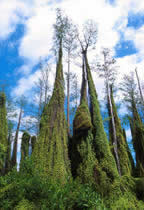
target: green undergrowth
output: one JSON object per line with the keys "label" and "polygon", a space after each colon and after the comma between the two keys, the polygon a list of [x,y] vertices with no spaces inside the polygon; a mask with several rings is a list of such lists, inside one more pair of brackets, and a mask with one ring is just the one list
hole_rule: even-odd
{"label": "green undergrowth", "polygon": [[100,196],[92,186],[85,184],[84,186],[77,181],[73,181],[72,179],[68,180],[64,185],[60,184],[60,182],[54,182],[49,179],[44,179],[38,174],[33,174],[32,165],[31,159],[26,159],[23,163],[21,171],[17,172],[15,169],[4,177],[0,177],[0,209],[4,210],[7,209],[40,209],[44,210],[49,209],[79,209],[106,209]]}
{"label": "green undergrowth", "polygon": [[138,210],[144,209],[144,204],[141,198],[140,201],[138,197],[138,192],[140,192],[138,188],[137,179],[127,175],[126,175],[124,176],[123,176],[112,185],[111,192],[108,196],[105,196],[104,201],[105,205],[110,209],[119,209],[117,210],[126,209],[131,209],[135,210],[140,209]]}
{"label": "green undergrowth", "polygon": [[[0,209],[3,210],[15,209],[18,210],[27,210],[31,209],[46,210],[46,209],[55,210],[59,209],[66,210],[68,209],[73,210],[83,210],[87,209],[94,210],[102,210],[111,209],[118,210],[129,209],[140,210],[144,209],[144,203],[136,198],[136,194],[143,182],[144,186],[144,180],[136,179],[126,176],[121,177],[117,183],[111,188],[112,190],[109,196],[104,196],[97,193],[97,188],[90,184],[81,184],[77,178],[74,182],[72,179],[67,180],[64,185],[59,182],[48,179],[42,178],[39,173],[35,174],[33,172],[33,162],[30,158],[23,161],[20,172],[18,172],[14,169],[5,176],[0,176]],[[141,186],[141,193],[144,191]],[[118,189],[120,186],[121,192]]]}

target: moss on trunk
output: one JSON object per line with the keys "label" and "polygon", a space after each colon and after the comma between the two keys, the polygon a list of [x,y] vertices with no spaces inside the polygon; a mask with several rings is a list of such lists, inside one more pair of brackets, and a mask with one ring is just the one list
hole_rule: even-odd
{"label": "moss on trunk", "polygon": [[136,106],[135,101],[132,101],[132,108],[133,118],[130,119],[130,122],[132,134],[132,139],[134,148],[136,155],[136,176],[144,176],[144,127],[137,110]]}
{"label": "moss on trunk", "polygon": [[[132,167],[131,162],[128,155],[128,146],[124,137],[123,132],[121,125],[121,123],[117,113],[117,109],[114,101],[112,87],[111,88],[111,100],[113,112],[114,119],[116,131],[116,135],[117,143],[118,154],[120,165],[121,175],[130,175],[132,172]],[[110,137],[110,145],[112,149],[111,149],[114,156],[115,158],[113,147],[114,140],[113,137],[113,130],[111,116],[110,112],[109,110],[109,115],[110,119],[109,123]],[[108,103],[108,107],[109,109],[109,105]]]}
{"label": "moss on trunk", "polygon": [[96,160],[93,149],[92,148],[93,137],[92,132],[92,127],[91,118],[88,106],[87,100],[87,96],[86,83],[84,65],[83,67],[83,78],[81,90],[81,101],[79,106],[77,109],[74,120],[73,124],[73,128],[72,149],[71,153],[72,169],[72,174],[74,178],[78,178],[81,182],[86,183],[94,183],[94,168],[96,164]]}
{"label": "moss on trunk", "polygon": [[8,134],[8,129],[7,118],[6,103],[6,97],[4,93],[2,91],[0,94],[0,144],[2,144],[4,148],[5,152],[2,158],[0,166],[0,173],[4,173],[5,162],[6,158],[6,154],[8,143],[8,138],[7,140]]}
{"label": "moss on trunk", "polygon": [[29,152],[30,140],[31,136],[26,132],[24,132],[22,137],[21,148],[21,162],[22,164],[23,160],[27,159],[25,158],[29,156]]}
{"label": "moss on trunk", "polygon": [[48,105],[45,106],[42,116],[40,124],[41,125],[40,132],[39,136],[34,149],[34,153],[33,153],[36,164],[36,168],[40,171],[42,171],[42,174],[52,178],[54,179],[58,179],[62,181],[65,181],[66,177],[71,174],[70,173],[70,166],[68,156],[68,141],[67,126],[64,111],[64,81],[63,77],[62,58],[62,47],[60,46],[59,52],[59,56],[56,71],[56,75],[53,93]]}
{"label": "moss on trunk", "polygon": [[9,134],[8,139],[8,143],[6,157],[5,171],[5,173],[8,173],[10,171],[11,167],[11,134]]}
{"label": "moss on trunk", "polygon": [[123,134],[125,141],[127,149],[127,151],[130,163],[131,163],[131,175],[134,175],[135,169],[134,160],[131,153],[130,149],[128,145],[126,134],[125,129],[123,129]]}
{"label": "moss on trunk", "polygon": [[109,190],[112,183],[114,183],[115,178],[119,177],[117,169],[113,155],[111,153],[109,145],[108,140],[105,133],[102,118],[100,112],[99,104],[95,87],[92,77],[86,54],[85,53],[86,68],[87,72],[88,85],[89,87],[90,101],[91,116],[93,128],[93,134],[94,138],[93,141],[93,145],[96,157],[98,161],[98,167],[96,164],[95,169],[97,184],[102,187],[99,188],[101,188],[100,190],[104,193]]}

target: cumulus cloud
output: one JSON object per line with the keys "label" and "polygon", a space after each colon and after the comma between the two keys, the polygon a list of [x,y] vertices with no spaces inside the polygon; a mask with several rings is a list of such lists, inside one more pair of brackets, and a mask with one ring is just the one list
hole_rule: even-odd
{"label": "cumulus cloud", "polygon": [[[22,38],[21,43],[19,50],[19,55],[36,62],[40,57],[44,57],[48,55],[52,46],[53,27],[52,27],[55,21],[55,8],[59,7],[63,9],[65,13],[69,15],[76,24],[80,26],[88,19],[92,19],[96,21],[98,25],[98,32],[99,30],[98,38],[97,49],[102,47],[101,46],[113,48],[119,40],[119,34],[114,27],[121,15],[120,11],[109,4],[105,0],[97,1],[93,0],[89,1],[85,1],[79,0],[80,1],[72,0],[64,0],[59,3],[55,4],[47,4],[47,2],[42,4],[36,4],[34,11],[34,15],[27,20],[26,27],[26,32],[24,37]],[[121,24],[119,22],[118,26],[119,28]]]}
{"label": "cumulus cloud", "polygon": [[25,19],[30,16],[30,9],[27,4],[23,1],[15,0],[1,0],[0,5],[0,39],[6,39],[11,33],[15,31],[17,24],[24,23]]}
{"label": "cumulus cloud", "polygon": [[19,50],[19,55],[31,60],[31,61],[35,63],[36,61],[37,63],[41,56],[42,57],[47,57],[50,52],[50,48],[52,47],[52,43],[53,29],[52,25],[54,22],[54,12],[50,10],[49,6],[44,6],[46,7],[40,7],[36,8],[35,13],[35,15],[28,20],[26,26],[26,32],[24,37],[22,38],[21,43]]}
{"label": "cumulus cloud", "polygon": [[[36,71],[35,72],[24,76],[20,79],[19,80],[16,87],[13,89],[12,94],[13,96],[17,96],[18,97],[22,95],[24,95],[28,97],[30,102],[32,100],[34,99],[29,95],[31,95],[31,92],[34,87],[35,87],[37,82],[38,82],[39,78],[41,78],[41,74],[40,69],[36,69],[38,70]],[[55,69],[56,69],[54,64],[50,67],[52,67],[52,71],[50,71],[49,76],[49,83],[51,87],[53,87],[55,75]],[[30,99],[29,97],[30,96]]]}
{"label": "cumulus cloud", "polygon": [[[63,9],[75,23],[81,27],[87,19],[92,19],[98,24],[98,38],[96,47],[97,53],[99,56],[102,47],[107,47],[112,49],[115,54],[115,47],[120,41],[120,34],[124,34],[124,39],[133,41],[134,45],[138,51],[136,54],[123,57],[117,59],[120,69],[120,73],[125,73],[133,70],[136,66],[140,69],[142,69],[144,54],[144,41],[143,37],[144,27],[137,29],[127,27],[129,13],[142,13],[144,10],[144,4],[143,0],[134,1],[136,0],[118,0],[113,4],[108,3],[108,1],[104,0],[98,1],[100,0],[66,0],[58,1],[42,0],[44,1],[34,0],[31,1],[25,0],[20,1],[16,0],[6,0],[8,1],[2,0],[1,4],[3,9],[3,13],[0,12],[0,19],[4,20],[5,24],[0,23],[0,33],[0,37],[5,37],[10,33],[14,31],[17,24],[21,22],[25,25],[25,35],[20,39],[19,56],[25,59],[26,63],[18,71],[24,73],[23,77],[18,81],[17,86],[13,91],[13,94],[17,95],[26,94],[32,89],[39,76],[39,70],[33,73],[30,72],[39,61],[40,57],[45,58],[51,54],[53,31],[53,25],[55,21],[55,10],[58,6]],[[94,79],[99,95],[102,95],[103,89],[103,81],[98,78],[97,74],[93,73]],[[72,65],[71,70],[75,73],[79,72],[78,75],[80,83],[81,81],[81,73],[75,65]],[[96,54],[92,52],[89,56],[90,61],[96,58]],[[64,70],[68,69],[64,64]],[[141,76],[143,71],[139,70]],[[54,77],[51,81],[54,81]]]}

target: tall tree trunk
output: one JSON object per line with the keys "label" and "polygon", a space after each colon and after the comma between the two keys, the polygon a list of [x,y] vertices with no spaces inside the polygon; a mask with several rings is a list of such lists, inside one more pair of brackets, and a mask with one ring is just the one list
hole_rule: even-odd
{"label": "tall tree trunk", "polygon": [[93,170],[97,162],[93,149],[92,140],[93,140],[92,129],[91,117],[88,106],[87,99],[87,88],[86,71],[84,63],[84,58],[83,61],[83,67],[81,93],[81,97],[80,104],[77,109],[76,112],[74,119],[73,126],[73,134],[71,152],[71,162],[72,174],[74,178],[78,177],[83,183],[95,183],[95,175]]}
{"label": "tall tree trunk", "polygon": [[138,75],[137,68],[135,68],[135,71],[137,79],[139,90],[141,98],[142,103],[144,104],[144,100],[143,96],[142,91],[140,80]]}
{"label": "tall tree trunk", "polygon": [[67,77],[67,118],[68,130],[68,134],[70,137],[70,106],[69,108],[70,104],[70,54],[68,51],[68,70],[67,74],[68,72]]}
{"label": "tall tree trunk", "polygon": [[126,133],[125,129],[123,129],[123,134],[126,144],[128,154],[129,160],[131,164],[131,174],[133,177],[135,170],[135,168],[133,156],[132,157],[131,151],[128,144],[127,140]]}
{"label": "tall tree trunk", "polygon": [[43,97],[42,91],[42,87],[40,87],[40,92],[39,103],[38,112],[38,116],[37,129],[37,136],[38,136],[40,128],[40,121],[41,117],[42,103],[42,95]]}
{"label": "tall tree trunk", "polygon": [[56,75],[54,87],[52,96],[48,104],[44,108],[42,115],[40,125],[41,123],[40,133],[33,152],[32,155],[34,156],[35,166],[35,170],[39,172],[43,176],[49,177],[54,180],[58,180],[64,182],[66,181],[66,177],[70,175],[70,163],[68,157],[68,140],[67,125],[64,112],[64,80],[63,76],[62,57],[62,43],[60,43],[59,54],[56,70]]}
{"label": "tall tree trunk", "polygon": [[136,104],[134,99],[132,102],[132,108],[133,118],[134,119],[130,120],[131,124],[132,134],[133,139],[133,143],[134,149],[136,153],[136,165],[137,175],[140,176],[144,176],[144,133],[143,131],[144,127],[138,112],[137,109]]}
{"label": "tall tree trunk", "polygon": [[[90,102],[91,112],[90,110],[91,115],[91,119],[93,127],[92,129],[93,137],[92,141],[93,147],[95,154],[96,159],[98,160],[98,164],[95,165],[94,170],[96,180],[95,181],[98,186],[99,190],[104,194],[109,192],[112,190],[111,187],[112,183],[119,177],[117,168],[116,163],[112,154],[110,150],[110,148],[106,134],[104,130],[103,121],[101,116],[99,104],[97,95],[94,83],[92,77],[88,61],[86,52],[84,52],[86,68],[88,84],[90,98]],[[105,177],[104,179],[102,178]]]}
{"label": "tall tree trunk", "polygon": [[20,166],[20,170],[21,168],[22,163],[26,158],[27,157],[29,156],[29,152],[30,140],[31,136],[28,134],[30,133],[24,132],[22,137],[21,148],[21,155]]}
{"label": "tall tree trunk", "polygon": [[14,167],[17,163],[17,154],[18,140],[19,131],[21,123],[22,113],[22,107],[20,110],[19,116],[18,123],[15,136],[13,149],[12,160],[12,167]]}
{"label": "tall tree trunk", "polygon": [[106,82],[107,84],[107,95],[109,107],[110,114],[111,118],[112,126],[113,133],[112,131],[113,139],[114,154],[115,156],[116,162],[119,174],[121,177],[121,171],[119,158],[118,153],[118,145],[117,141],[116,128],[114,118],[114,116],[112,104],[110,92],[110,88],[108,78]]}
{"label": "tall tree trunk", "polygon": [[76,81],[76,109],[78,106],[78,85]]}
{"label": "tall tree trunk", "polygon": [[[116,135],[117,147],[117,152],[119,160],[121,175],[131,175],[133,171],[133,167],[129,158],[128,150],[128,146],[126,140],[126,138],[124,136],[123,131],[122,129],[120,120],[118,116],[117,110],[114,99],[113,94],[112,86],[110,86],[110,93],[113,117],[114,119],[114,123]],[[112,121],[112,117],[110,111],[110,105],[108,104],[109,115],[111,119],[110,118],[109,125],[109,138],[110,146],[112,146],[112,152],[116,160],[115,153],[113,144],[114,140],[113,129]]]}
{"label": "tall tree trunk", "polygon": [[8,128],[7,119],[6,115],[7,117],[6,102],[6,97],[4,92],[0,92],[0,143],[3,149],[3,151],[1,151],[3,154],[2,158],[1,156],[0,165],[0,174],[4,174],[5,167],[6,155],[7,148],[8,144]]}

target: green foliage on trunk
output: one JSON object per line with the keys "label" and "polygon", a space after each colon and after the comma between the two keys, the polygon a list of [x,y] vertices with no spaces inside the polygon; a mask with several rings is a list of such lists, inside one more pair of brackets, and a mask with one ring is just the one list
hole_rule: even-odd
{"label": "green foliage on trunk", "polygon": [[[116,130],[117,146],[118,150],[118,154],[120,165],[121,175],[128,175],[132,174],[132,170],[133,168],[131,164],[131,162],[128,155],[128,146],[124,137],[123,132],[121,125],[121,123],[117,113],[117,109],[114,101],[112,87],[111,88],[111,100],[113,112],[115,125]],[[110,143],[112,150],[113,155],[114,153],[113,148],[113,144],[114,140],[113,137],[112,120],[110,119],[109,125],[110,129]],[[111,116],[109,117],[111,118]],[[115,158],[115,155],[114,156]]]}
{"label": "green foliage on trunk", "polygon": [[4,170],[5,161],[7,148],[8,142],[7,138],[8,136],[8,129],[7,118],[6,103],[6,97],[4,93],[2,92],[0,92],[0,143],[4,149],[3,151],[0,151],[0,153],[2,152],[3,154],[0,166],[0,171],[1,173],[3,169]]}
{"label": "green foliage on trunk", "polygon": [[131,153],[130,149],[128,145],[126,134],[125,129],[123,129],[123,133],[126,145],[127,149],[127,151],[130,163],[131,163],[131,168],[132,166],[131,171],[131,175],[135,175],[134,174],[135,169],[134,160]]}
{"label": "green foliage on trunk", "polygon": [[88,106],[86,94],[86,83],[84,69],[83,70],[83,78],[81,92],[81,102],[76,112],[73,124],[73,132],[72,145],[71,154],[72,170],[72,174],[74,178],[78,177],[79,180],[83,183],[94,183],[94,168],[97,160],[96,160],[93,149],[92,148],[93,137],[92,132],[92,127],[91,118]]}
{"label": "green foliage on trunk", "polygon": [[100,189],[103,193],[109,190],[110,190],[110,186],[115,180],[115,178],[119,178],[118,173],[114,158],[112,154],[111,153],[109,145],[108,140],[105,133],[102,118],[100,112],[99,104],[95,87],[90,70],[90,69],[87,58],[86,57],[87,75],[88,82],[91,105],[91,107],[90,107],[93,129],[93,133],[94,137],[93,141],[93,145],[96,157],[98,161],[98,166],[95,166],[95,172],[98,185],[99,183]]}
{"label": "green foliage on trunk", "polygon": [[67,126],[64,111],[64,81],[63,77],[62,58],[62,50],[61,45],[59,51],[59,56],[56,71],[56,75],[53,93],[48,105],[45,106],[42,116],[40,124],[40,133],[34,149],[34,153],[33,153],[36,165],[37,170],[42,170],[42,175],[45,175],[50,177],[54,179],[58,179],[62,181],[65,181],[66,177],[71,174],[70,173],[70,166],[68,156],[68,145],[67,147],[68,141]]}
{"label": "green foliage on trunk", "polygon": [[136,155],[136,176],[144,176],[144,127],[139,115],[139,114],[137,110],[136,105],[134,101],[132,101],[132,108],[133,118],[130,119],[130,122],[132,134],[132,139],[134,148]]}
{"label": "green foliage on trunk", "polygon": [[5,169],[5,173],[8,173],[10,171],[11,167],[11,136],[9,133],[8,139],[8,143],[6,155],[6,160]]}
{"label": "green foliage on trunk", "polygon": [[5,160],[4,162],[6,154],[6,149],[5,145],[0,143],[0,174],[5,171],[3,171],[4,169],[4,164]]}
{"label": "green foliage on trunk", "polygon": [[26,159],[27,156],[28,158],[29,154],[29,150],[30,142],[30,138],[31,136],[25,131],[23,134],[22,138],[21,147],[21,164],[22,162],[22,161]]}
{"label": "green foliage on trunk", "polygon": [[136,179],[128,175],[125,175],[123,176],[115,182],[109,195],[105,197],[104,202],[108,208],[109,209],[115,210],[127,209],[125,210],[131,209],[135,210],[140,209],[138,210],[144,209],[144,203],[140,200],[138,199],[137,195],[139,191],[136,186],[137,186]]}

